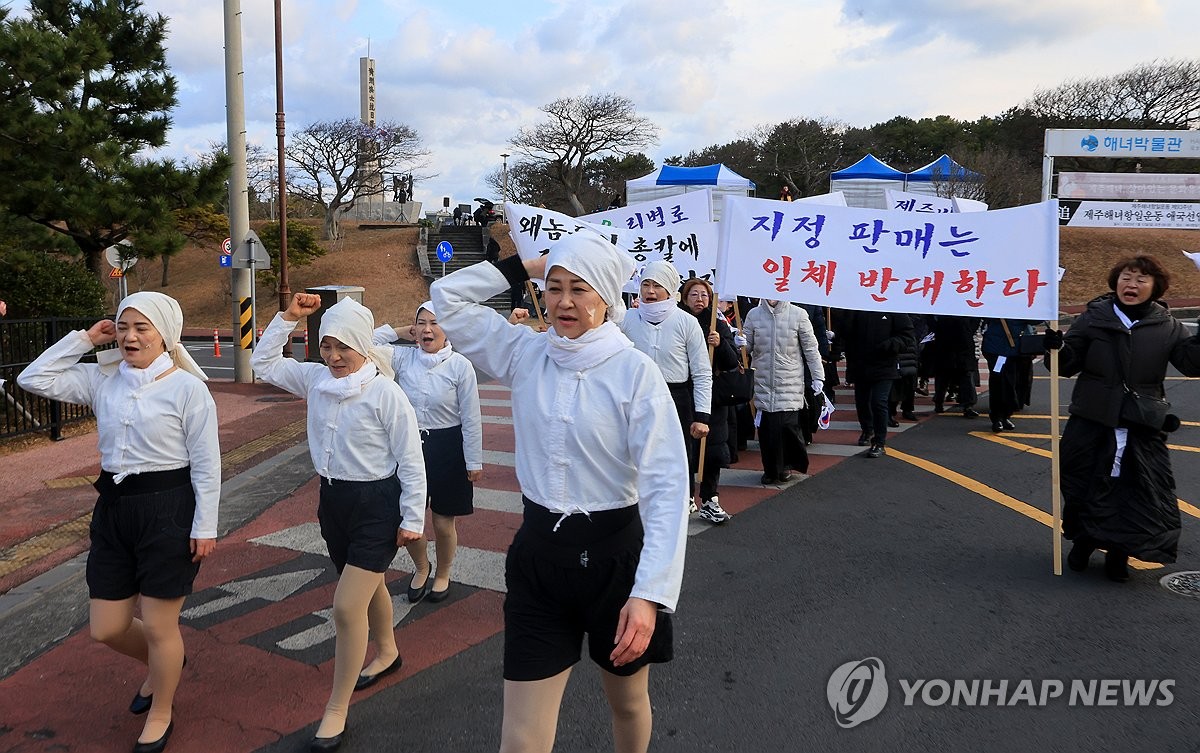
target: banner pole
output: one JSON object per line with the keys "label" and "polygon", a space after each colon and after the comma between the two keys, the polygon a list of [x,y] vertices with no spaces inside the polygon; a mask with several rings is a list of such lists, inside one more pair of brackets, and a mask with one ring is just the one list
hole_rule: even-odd
{"label": "banner pole", "polygon": [[545,321],[543,317],[536,288],[531,280],[526,280],[525,283],[532,300],[533,305],[539,324],[545,328]]}
{"label": "banner pole", "polygon": [[[734,308],[735,322],[740,335],[742,333],[742,322],[739,305],[736,296],[734,302]],[[742,368],[749,369],[749,358],[745,346],[740,346],[739,349],[741,356]],[[750,408],[752,419],[755,417],[756,411],[753,396],[748,404]]]}
{"label": "banner pole", "polygon": [[[1052,543],[1053,573],[1057,576],[1062,576],[1062,505],[1060,483],[1060,424],[1059,413],[1060,409],[1059,386],[1059,349],[1050,351],[1050,398],[1052,482]],[[1055,329],[1061,329],[1060,318],[1055,318]]]}

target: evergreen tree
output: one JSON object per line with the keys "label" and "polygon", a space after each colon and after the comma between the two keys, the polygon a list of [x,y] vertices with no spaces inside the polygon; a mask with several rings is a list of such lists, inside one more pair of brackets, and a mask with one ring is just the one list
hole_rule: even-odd
{"label": "evergreen tree", "polygon": [[143,12],[141,0],[31,0],[28,18],[12,18],[7,8],[0,9],[0,176],[0,211],[35,222],[71,239],[93,274],[101,274],[104,249],[128,237],[141,257],[168,255],[181,249],[186,240],[176,224],[176,210],[217,200],[223,188],[229,164],[226,158],[189,167],[146,155],[165,144],[172,109],[176,104],[176,84],[167,67],[164,47],[167,19]]}

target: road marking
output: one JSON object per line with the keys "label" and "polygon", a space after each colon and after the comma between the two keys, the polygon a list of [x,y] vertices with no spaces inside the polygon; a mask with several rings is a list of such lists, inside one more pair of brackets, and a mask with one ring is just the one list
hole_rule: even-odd
{"label": "road marking", "polygon": [[[1050,420],[1050,415],[1038,415],[1034,414],[1030,415],[1022,414],[1015,414],[1009,418],[1016,420],[1027,419]],[[1200,427],[1200,422],[1186,421],[1180,420],[1180,426]],[[1060,420],[1065,420],[1069,419],[1069,415],[1060,416]]]}
{"label": "road marking", "polygon": [[[320,619],[322,623],[280,640],[275,644],[281,649],[293,651],[301,651],[309,649],[336,637],[336,629],[333,619],[333,608],[326,608],[310,614]],[[413,606],[408,601],[406,595],[393,595],[391,600],[393,608],[393,627],[397,626],[410,612]]]}
{"label": "road marking", "polygon": [[[964,475],[932,462],[894,449],[890,446],[887,451],[888,456],[908,463],[1015,511],[1048,527],[1052,526],[1052,516],[1048,513]],[[1146,570],[1163,568],[1161,564],[1143,562],[1130,557],[1129,564],[1135,568]]]}
{"label": "road marking", "polygon": [[95,481],[97,477],[77,476],[46,480],[44,486],[51,489],[66,489],[92,485]]}
{"label": "road marking", "polygon": [[10,574],[29,564],[45,557],[79,540],[88,534],[92,514],[90,512],[43,532],[4,551],[0,551],[0,577]]}
{"label": "road marking", "polygon": [[[1048,458],[1052,457],[1051,451],[1046,449],[1031,447],[1018,442],[1012,441],[1006,437],[1033,437],[1049,439],[1049,435],[1026,435],[1011,433],[1007,433],[1003,436],[981,432],[969,432],[970,436],[976,437],[1002,445]],[[1200,519],[1200,509],[1181,499],[1177,498],[1177,502],[1181,511],[1196,518]]]}
{"label": "road marking", "polygon": [[246,443],[222,455],[221,461],[224,468],[236,465],[278,444],[293,438],[306,431],[306,419],[301,419],[285,426],[260,438]]}
{"label": "road marking", "polygon": [[229,595],[189,608],[181,613],[181,617],[191,619],[207,616],[255,599],[278,602],[298,591],[323,573],[324,569],[309,569],[235,581],[215,587]]}
{"label": "road marking", "polygon": [[[1043,439],[1050,440],[1051,434],[1029,433],[1005,432],[1003,436],[1008,438],[1029,439]],[[1200,453],[1200,447],[1183,445],[1167,444],[1168,449],[1185,452]],[[984,432],[971,432],[971,436],[980,436]]]}

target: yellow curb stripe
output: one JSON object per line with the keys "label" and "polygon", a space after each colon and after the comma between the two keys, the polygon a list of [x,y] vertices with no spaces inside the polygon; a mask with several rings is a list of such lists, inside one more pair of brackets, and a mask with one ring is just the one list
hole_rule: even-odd
{"label": "yellow curb stripe", "polygon": [[[1012,420],[1021,420],[1025,419],[1034,420],[1048,420],[1052,417],[1048,415],[1026,414],[1015,414],[1009,418]],[[1186,421],[1180,420],[1180,426],[1196,427],[1200,427],[1200,422]],[[1069,415],[1062,415],[1059,420],[1065,420],[1069,419]]]}
{"label": "yellow curb stripe", "polygon": [[[887,456],[906,462],[1028,517],[1050,528],[1053,522],[1050,514],[964,475],[932,462],[888,447]],[[1147,563],[1131,558],[1128,563],[1138,570],[1161,569],[1163,565],[1156,563]]]}
{"label": "yellow curb stripe", "polygon": [[[1051,451],[1040,448],[1031,447],[1018,442],[1011,441],[1008,437],[1032,437],[1049,439],[1049,435],[1025,435],[1007,432],[1002,436],[981,432],[969,432],[970,436],[976,437],[1002,445],[1048,458],[1052,456]],[[1200,519],[1200,509],[1181,499],[1176,499],[1181,511],[1196,518]],[[891,451],[889,447],[889,455]]]}
{"label": "yellow curb stripe", "polygon": [[94,483],[96,477],[78,476],[74,476],[55,479],[51,479],[44,482],[44,486],[51,489],[67,489],[90,485]]}
{"label": "yellow curb stripe", "polygon": [[222,455],[222,467],[226,468],[237,465],[266,450],[284,441],[294,438],[306,430],[306,419],[300,419],[260,438],[249,442]]}

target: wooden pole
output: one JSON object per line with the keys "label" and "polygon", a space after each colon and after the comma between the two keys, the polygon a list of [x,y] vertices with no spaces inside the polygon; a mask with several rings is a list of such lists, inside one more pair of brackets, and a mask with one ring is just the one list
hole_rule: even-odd
{"label": "wooden pole", "polygon": [[526,287],[532,299],[533,305],[539,324],[544,327],[546,326],[544,318],[541,309],[536,288],[531,280],[526,280]]}
{"label": "wooden pole", "polygon": [[[702,501],[700,487],[703,477],[704,471],[707,436],[700,439],[698,462],[698,467],[696,487],[696,505],[698,509]],[[712,313],[710,323],[709,334],[716,332],[717,312],[718,303],[715,299],[714,291],[709,288]],[[708,357],[710,372],[713,370],[715,346],[709,342],[708,347]],[[711,431],[711,413],[712,407],[710,403],[710,433]]]}
{"label": "wooden pole", "polygon": [[[1060,425],[1059,412],[1060,408],[1059,389],[1059,349],[1050,351],[1050,419],[1052,475],[1052,545],[1053,571],[1056,576],[1062,576],[1062,505],[1060,485]],[[1056,317],[1054,329],[1060,329],[1060,320]]]}
{"label": "wooden pole", "polygon": [[[740,312],[736,298],[735,297],[734,305],[735,322],[740,335],[742,329],[742,322]],[[749,368],[749,361],[745,346],[740,346],[739,349],[741,357],[742,366],[745,370]],[[749,402],[752,418],[755,416],[756,410],[753,398]]]}

